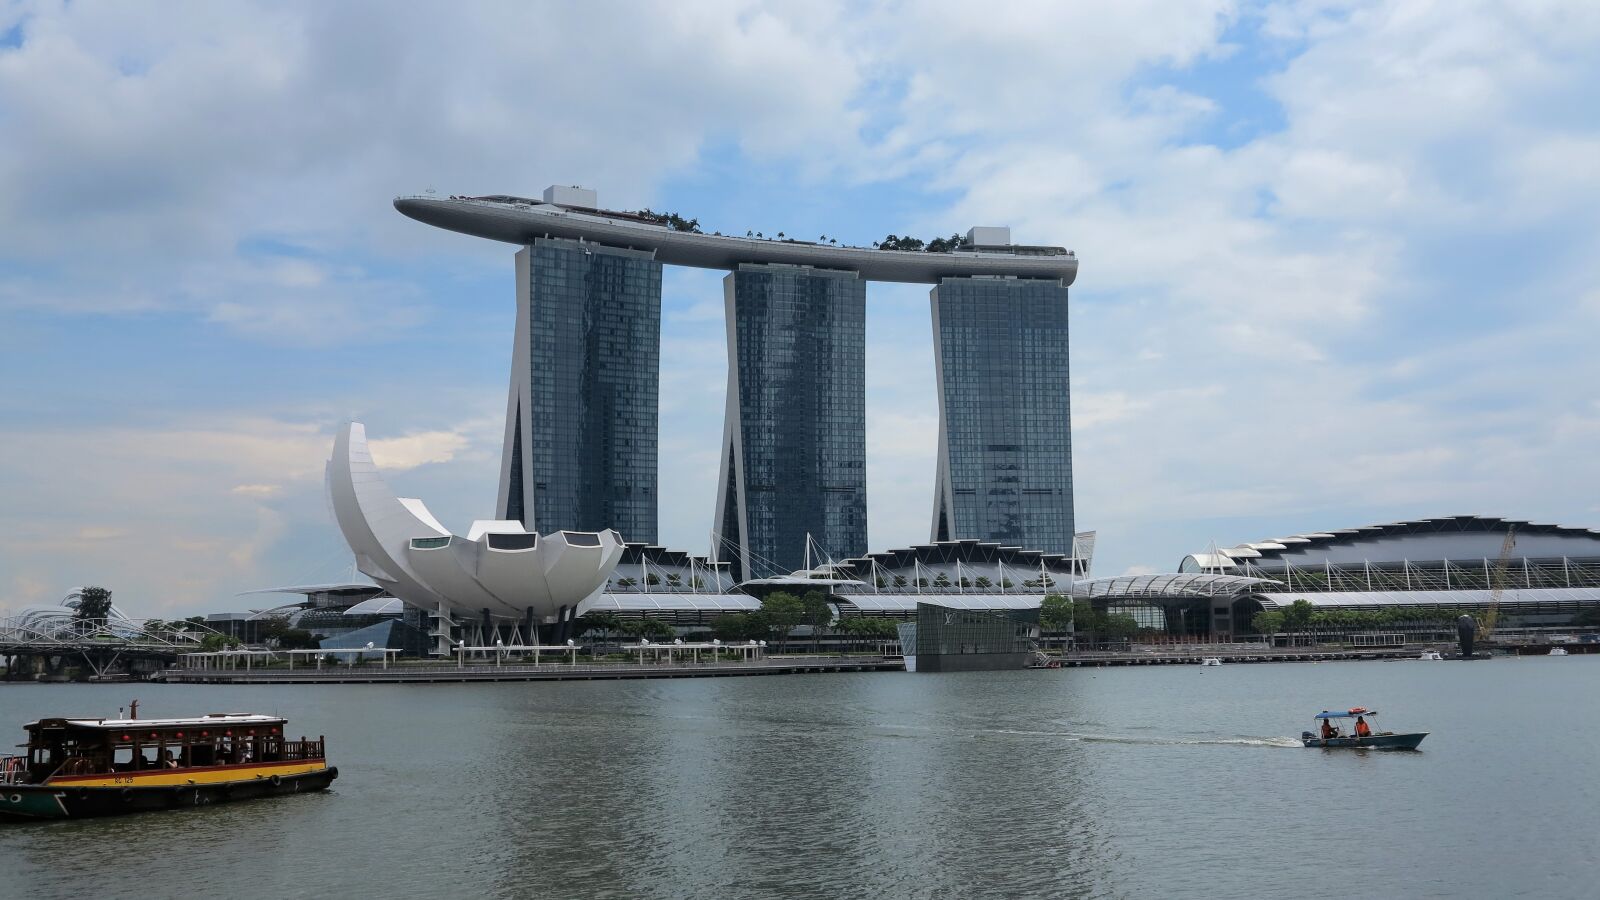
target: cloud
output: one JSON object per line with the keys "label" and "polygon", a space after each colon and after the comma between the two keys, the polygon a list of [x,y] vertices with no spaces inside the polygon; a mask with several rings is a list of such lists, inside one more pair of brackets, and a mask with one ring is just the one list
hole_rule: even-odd
{"label": "cloud", "polygon": [[450,462],[468,443],[467,436],[455,431],[431,431],[410,434],[395,438],[378,438],[368,441],[374,463],[383,471],[398,473],[427,464]]}
{"label": "cloud", "polygon": [[[53,345],[73,361],[0,409],[0,517],[26,552],[4,549],[5,602],[43,597],[93,576],[196,609],[277,569],[299,570],[342,551],[319,511],[322,465],[337,420],[362,415],[384,467],[448,518],[480,517],[493,488],[505,379],[501,319],[472,305],[485,292],[508,310],[508,248],[425,228],[392,212],[396,192],[533,193],[549,181],[593,183],[617,207],[677,203],[815,215],[829,232],[941,234],[976,223],[1011,224],[1019,239],[1073,246],[1084,266],[1073,290],[1074,459],[1080,528],[1099,528],[1106,572],[1277,529],[1241,525],[1263,519],[1301,530],[1463,509],[1560,520],[1592,515],[1597,412],[1587,390],[1600,376],[1588,339],[1600,310],[1600,201],[1591,85],[1600,82],[1600,7],[1583,3],[1076,3],[812,5],[711,1],[676,5],[191,4],[159,18],[114,5],[39,3],[0,9],[0,34],[20,21],[21,44],[0,51],[0,301],[8,350]],[[873,284],[869,298],[868,479],[874,549],[927,535],[936,419],[926,289]],[[662,535],[702,550],[713,501],[725,379],[719,284],[702,272],[668,277],[662,359]],[[223,349],[193,366],[218,393],[168,398],[123,384],[124,349],[170,331],[161,365],[180,367],[211,343]],[[284,351],[278,367],[234,368],[228,354],[258,344]],[[126,531],[92,541],[85,527]],[[130,333],[93,336],[109,320]]]}

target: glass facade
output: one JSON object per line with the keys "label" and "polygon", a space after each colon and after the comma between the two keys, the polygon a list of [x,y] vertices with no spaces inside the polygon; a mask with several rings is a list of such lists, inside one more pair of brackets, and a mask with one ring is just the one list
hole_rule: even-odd
{"label": "glass facade", "polygon": [[615,529],[628,541],[652,543],[657,540],[658,389],[660,342],[661,264],[649,253],[560,239],[539,239],[527,248],[526,284],[519,286],[520,322],[527,330],[527,356],[517,361],[524,384],[513,383],[513,421],[504,515],[542,533]]}
{"label": "glass facade", "polygon": [[1058,281],[988,278],[945,278],[931,292],[940,410],[940,444],[932,536],[934,540],[977,539],[1052,553],[1072,553],[1074,530],[1069,394],[1068,289]]}
{"label": "glass facade", "polygon": [[740,579],[794,571],[804,565],[807,536],[836,560],[866,552],[865,417],[865,282],[852,272],[774,265],[744,265],[724,279],[729,335],[729,419],[715,529],[719,545],[718,558],[732,562]]}

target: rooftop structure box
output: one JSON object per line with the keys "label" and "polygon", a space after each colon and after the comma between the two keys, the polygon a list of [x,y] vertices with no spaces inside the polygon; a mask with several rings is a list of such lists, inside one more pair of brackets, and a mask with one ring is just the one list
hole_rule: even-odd
{"label": "rooftop structure box", "polygon": [[543,193],[543,202],[568,207],[578,207],[590,209],[598,209],[597,191],[579,186],[563,186],[553,185],[546,188]]}
{"label": "rooftop structure box", "polygon": [[1006,247],[1011,245],[1011,239],[1010,228],[1005,226],[976,226],[969,229],[966,242],[969,246],[978,247]]}

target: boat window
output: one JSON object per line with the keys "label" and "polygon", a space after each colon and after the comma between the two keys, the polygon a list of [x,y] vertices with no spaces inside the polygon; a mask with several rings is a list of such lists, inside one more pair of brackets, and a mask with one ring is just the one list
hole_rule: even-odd
{"label": "boat window", "polygon": [[118,770],[124,770],[131,769],[134,755],[132,747],[125,746],[116,748],[114,752],[113,759],[114,768]]}

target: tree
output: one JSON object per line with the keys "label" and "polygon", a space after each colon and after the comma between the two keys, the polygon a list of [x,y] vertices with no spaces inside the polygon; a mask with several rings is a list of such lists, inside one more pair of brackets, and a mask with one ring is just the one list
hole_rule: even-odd
{"label": "tree", "polygon": [[623,633],[633,637],[641,637],[656,640],[671,639],[675,634],[673,628],[665,622],[648,616],[637,619],[621,620],[620,629]]}
{"label": "tree", "polygon": [[669,586],[677,587],[681,586],[682,580],[679,573],[674,572],[668,574],[666,579]]}
{"label": "tree", "polygon": [[1073,604],[1070,598],[1059,594],[1050,594],[1045,597],[1041,604],[1040,611],[1040,621],[1042,626],[1051,631],[1065,631],[1074,620],[1074,613]]}
{"label": "tree", "polygon": [[754,613],[736,613],[719,616],[711,622],[711,630],[714,637],[724,641],[744,641],[766,638],[771,630],[762,612]]}
{"label": "tree", "polygon": [[761,602],[761,609],[770,628],[775,632],[780,644],[780,649],[786,650],[789,631],[802,622],[805,616],[805,607],[801,599],[787,592],[778,591],[767,595]]}
{"label": "tree", "polygon": [[112,605],[112,592],[102,587],[92,586],[81,588],[80,598],[74,613],[74,619],[80,623],[103,622],[109,617]]}
{"label": "tree", "polygon": [[1282,612],[1274,610],[1264,610],[1255,614],[1251,623],[1257,632],[1267,637],[1270,644],[1271,638],[1283,629],[1284,616]]}
{"label": "tree", "polygon": [[839,630],[852,637],[866,639],[892,639],[898,634],[896,622],[890,619],[877,617],[854,616],[840,619],[837,626]]}
{"label": "tree", "polygon": [[814,646],[820,649],[820,637],[833,619],[833,610],[828,601],[828,595],[821,591],[813,590],[805,593],[801,599],[804,612],[802,622],[811,628]]}
{"label": "tree", "polygon": [[993,583],[987,576],[978,576],[974,582],[977,587],[985,589],[990,588]]}
{"label": "tree", "polygon": [[604,612],[590,612],[577,620],[578,634],[584,634],[590,631],[598,631],[608,635],[621,631],[621,620],[614,613]]}
{"label": "tree", "polygon": [[201,650],[205,652],[214,652],[226,648],[240,647],[242,642],[236,637],[219,633],[211,633],[204,636],[200,643]]}
{"label": "tree", "polygon": [[1312,623],[1313,615],[1316,611],[1313,605],[1307,600],[1302,598],[1293,602],[1287,609],[1283,610],[1283,629],[1287,632],[1298,632],[1306,630]]}
{"label": "tree", "polygon": [[896,587],[905,588],[908,584],[908,579],[902,575],[895,575],[893,581]]}
{"label": "tree", "polygon": [[1138,632],[1139,626],[1135,617],[1129,614],[1122,613],[1109,615],[1105,617],[1104,631],[1107,637],[1114,640],[1124,640],[1132,637]]}
{"label": "tree", "polygon": [[949,587],[951,583],[949,578],[946,573],[940,572],[935,576],[933,583],[935,587],[945,588]]}

